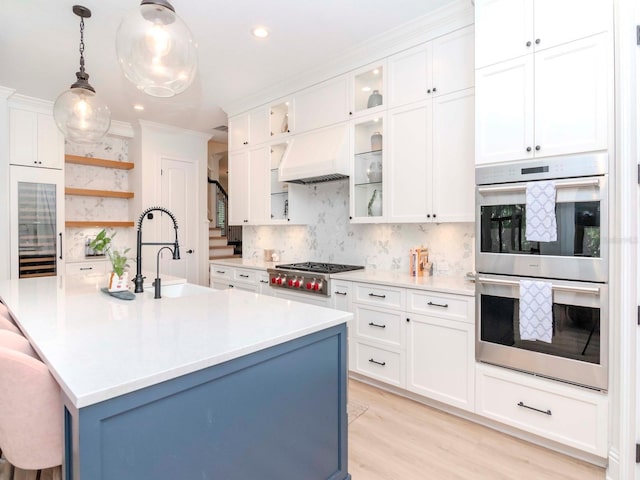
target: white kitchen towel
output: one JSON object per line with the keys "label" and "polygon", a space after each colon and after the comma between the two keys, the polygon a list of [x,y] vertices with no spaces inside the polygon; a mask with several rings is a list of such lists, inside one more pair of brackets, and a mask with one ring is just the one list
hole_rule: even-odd
{"label": "white kitchen towel", "polygon": [[520,338],[523,340],[536,340],[551,343],[552,339],[553,324],[552,309],[553,302],[552,297],[552,283],[542,281],[520,280],[520,287],[519,312],[519,326]]}
{"label": "white kitchen towel", "polygon": [[555,211],[556,199],[556,189],[553,181],[540,181],[536,182],[529,182],[526,186],[526,241],[532,241],[551,242],[557,240],[557,227]]}

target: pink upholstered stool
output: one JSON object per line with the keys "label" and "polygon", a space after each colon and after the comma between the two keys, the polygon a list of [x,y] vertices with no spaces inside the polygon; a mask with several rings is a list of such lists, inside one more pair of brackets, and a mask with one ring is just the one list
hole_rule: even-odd
{"label": "pink upholstered stool", "polygon": [[0,330],[0,347],[3,347],[18,351],[37,359],[40,359],[36,353],[33,349],[29,341],[23,336],[19,334],[12,332],[8,330]]}
{"label": "pink upholstered stool", "polygon": [[7,330],[17,334],[22,335],[22,333],[16,325],[10,320],[1,315],[0,316],[0,330]]}
{"label": "pink upholstered stool", "polygon": [[6,460],[16,467],[26,470],[40,470],[61,465],[63,457],[63,411],[60,388],[44,363],[24,353],[0,346],[0,423],[0,447]]}

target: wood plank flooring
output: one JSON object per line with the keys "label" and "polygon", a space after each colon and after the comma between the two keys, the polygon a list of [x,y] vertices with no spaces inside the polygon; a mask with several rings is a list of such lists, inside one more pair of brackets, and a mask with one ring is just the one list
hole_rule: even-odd
{"label": "wood plank flooring", "polygon": [[368,405],[368,409],[354,421],[349,424],[349,472],[355,480],[497,480],[506,479],[529,480],[605,480],[604,469],[529,443],[354,380],[349,379],[349,399]]}

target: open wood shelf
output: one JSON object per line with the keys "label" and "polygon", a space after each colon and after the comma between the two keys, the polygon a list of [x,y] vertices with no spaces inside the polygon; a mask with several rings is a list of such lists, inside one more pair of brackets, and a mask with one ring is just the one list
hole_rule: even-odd
{"label": "open wood shelf", "polygon": [[65,224],[66,227],[77,227],[81,228],[102,227],[134,227],[134,221],[66,221]]}
{"label": "open wood shelf", "polygon": [[65,154],[65,162],[69,163],[101,167],[128,170],[134,168],[134,163],[128,162],[123,162],[103,159],[88,157],[73,155]]}
{"label": "open wood shelf", "polygon": [[134,198],[134,192],[115,191],[107,190],[99,190],[85,189],[70,187],[65,187],[65,195],[86,196],[106,197],[121,198]]}

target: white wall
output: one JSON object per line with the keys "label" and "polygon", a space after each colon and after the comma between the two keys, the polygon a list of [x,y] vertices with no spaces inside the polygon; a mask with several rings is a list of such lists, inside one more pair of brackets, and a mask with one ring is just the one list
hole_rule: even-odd
{"label": "white wall", "polygon": [[9,117],[7,101],[8,97],[15,91],[0,86],[0,279],[10,279],[10,229],[9,220],[10,216],[9,201]]}
{"label": "white wall", "polygon": [[349,186],[347,180],[307,186],[312,201],[306,202],[309,206],[304,216],[309,220],[308,225],[262,226],[243,227],[243,257],[262,259],[264,248],[279,250],[282,261],[317,261],[363,265],[372,269],[409,271],[409,248],[426,245],[430,253],[430,260],[435,264],[434,275],[463,275],[473,269],[473,245],[474,223],[426,224],[349,224]]}

